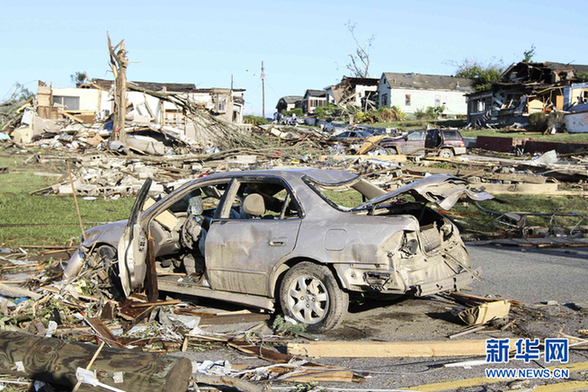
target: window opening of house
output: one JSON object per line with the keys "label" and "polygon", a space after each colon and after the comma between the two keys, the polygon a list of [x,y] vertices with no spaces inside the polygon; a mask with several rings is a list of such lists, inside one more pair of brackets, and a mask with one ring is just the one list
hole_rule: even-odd
{"label": "window opening of house", "polygon": [[185,117],[181,111],[176,109],[166,109],[165,112],[165,116],[164,121],[165,125],[177,128],[181,128],[185,126],[186,122],[185,121]]}
{"label": "window opening of house", "polygon": [[53,96],[53,106],[57,105],[64,108],[64,110],[71,111],[75,111],[80,110],[80,97],[60,96]]}

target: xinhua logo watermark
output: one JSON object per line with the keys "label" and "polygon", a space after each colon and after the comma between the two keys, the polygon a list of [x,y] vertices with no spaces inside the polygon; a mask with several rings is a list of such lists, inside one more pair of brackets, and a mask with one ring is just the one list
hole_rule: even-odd
{"label": "xinhua logo watermark", "polygon": [[[544,351],[541,352],[539,339],[524,339],[520,338],[515,342],[516,354],[511,357],[509,356],[510,344],[510,339],[490,339],[486,340],[486,363],[508,363],[512,360],[521,360],[527,363],[533,360],[540,360],[543,355],[545,363],[569,363],[569,343],[568,339],[545,339],[544,344]],[[491,378],[529,378],[552,379],[564,379],[569,378],[569,369],[549,369],[545,368],[537,369],[513,368],[505,369],[485,369],[486,377]]]}

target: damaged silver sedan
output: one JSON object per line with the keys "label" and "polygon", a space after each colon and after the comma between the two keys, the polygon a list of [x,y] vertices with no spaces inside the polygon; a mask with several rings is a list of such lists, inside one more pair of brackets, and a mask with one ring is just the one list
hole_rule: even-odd
{"label": "damaged silver sedan", "polygon": [[147,196],[151,181],[147,180],[137,198],[129,219],[92,228],[68,264],[64,274],[66,278],[77,275],[86,266],[102,269],[113,287],[123,297],[151,282],[160,290],[218,299],[273,311],[278,304],[285,315],[308,325],[310,331],[326,331],[338,325],[346,316],[350,293],[403,295],[410,292],[418,296],[453,291],[470,283],[477,274],[471,270],[469,257],[455,224],[425,204],[432,202],[448,210],[461,198],[481,200],[493,197],[487,193],[466,189],[467,182],[461,178],[441,175],[430,176],[388,193],[357,175],[344,171],[309,169],[234,172],[213,174],[187,183],[157,201]]}

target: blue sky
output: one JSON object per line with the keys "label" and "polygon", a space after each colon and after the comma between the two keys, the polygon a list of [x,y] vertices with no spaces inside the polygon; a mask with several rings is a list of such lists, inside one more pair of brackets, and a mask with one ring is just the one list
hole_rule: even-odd
{"label": "blue sky", "polygon": [[8,98],[16,81],[36,92],[37,80],[52,82],[55,87],[71,87],[70,74],[84,70],[93,78],[110,78],[106,34],[107,29],[114,43],[124,38],[131,63],[128,70],[129,80],[160,82],[194,83],[201,87],[229,87],[232,74],[235,87],[246,89],[246,113],[261,114],[260,64],[263,59],[266,70],[266,116],[271,116],[278,98],[285,95],[302,95],[307,88],[321,89],[340,80],[346,72],[347,54],[355,49],[355,44],[345,25],[349,20],[356,24],[356,35],[361,43],[374,35],[369,76],[379,77],[382,72],[413,72],[435,74],[454,74],[455,68],[449,62],[471,58],[481,61],[502,60],[505,65],[521,60],[523,51],[536,46],[535,60],[582,64],[588,64],[586,47],[588,2],[518,1],[348,1],[182,1],[100,2],[50,2],[33,0],[3,4],[0,26],[2,64],[0,78],[0,100]]}

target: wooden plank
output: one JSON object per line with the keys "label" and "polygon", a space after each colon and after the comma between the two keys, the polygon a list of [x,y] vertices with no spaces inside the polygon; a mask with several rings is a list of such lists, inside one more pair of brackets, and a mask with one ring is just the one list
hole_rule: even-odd
{"label": "wooden plank", "polygon": [[[475,339],[477,340],[425,341],[376,342],[368,341],[328,341],[297,343],[288,343],[287,348],[288,354],[315,357],[409,357],[444,357],[467,356],[481,356],[486,355],[486,340]],[[513,349],[514,347],[514,339],[511,343]]]}
{"label": "wooden plank", "polygon": [[497,184],[479,183],[474,185],[474,187],[479,188],[483,187],[485,191],[494,194],[535,194],[539,195],[552,194],[558,194],[558,184],[554,183],[536,184]]}
{"label": "wooden plank", "polygon": [[372,150],[378,145],[381,140],[388,137],[389,136],[383,135],[378,135],[376,136],[368,137],[358,151],[357,151],[359,155],[361,155],[366,153]]}
{"label": "wooden plank", "polygon": [[200,326],[221,325],[242,323],[253,322],[265,321],[270,319],[270,314],[254,313],[247,313],[249,314],[227,315],[218,315],[210,317],[201,317]]}
{"label": "wooden plank", "polygon": [[58,113],[75,121],[76,122],[80,123],[84,123],[85,122],[81,119],[66,112],[62,110],[58,110]]}
{"label": "wooden plank", "polygon": [[[475,378],[463,379],[451,381],[429,384],[415,386],[405,389],[411,391],[431,392],[438,391],[454,390],[461,388],[485,385],[503,382],[510,380],[505,378],[497,378],[477,377]],[[559,369],[569,369],[570,373],[588,370],[588,362],[579,362],[581,363],[569,364],[560,364],[556,366],[548,367],[546,368],[550,370]],[[577,391],[586,390],[588,386],[588,382],[584,381],[585,385],[578,389],[571,389]],[[570,390],[568,389],[555,389],[555,391],[564,390]],[[556,386],[560,384],[552,384]],[[566,385],[562,385],[563,388]],[[537,389],[533,389],[535,392]]]}
{"label": "wooden plank", "polygon": [[337,161],[344,160],[367,159],[365,160],[374,159],[391,162],[406,162],[407,160],[406,155],[344,155],[346,156],[338,155],[323,155],[319,157],[319,161],[324,161],[330,159]]}

